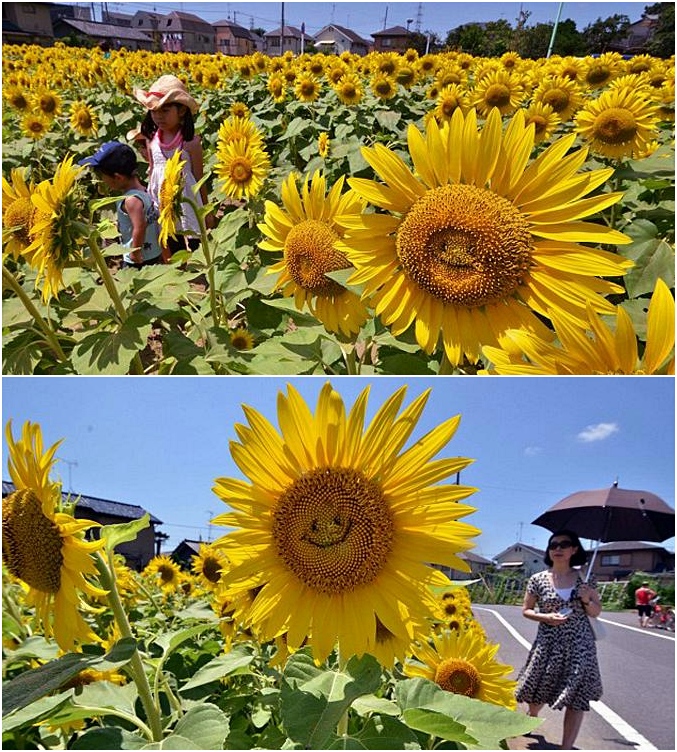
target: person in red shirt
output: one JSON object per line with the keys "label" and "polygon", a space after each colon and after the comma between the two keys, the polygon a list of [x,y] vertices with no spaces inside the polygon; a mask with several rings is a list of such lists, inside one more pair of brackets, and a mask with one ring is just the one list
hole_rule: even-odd
{"label": "person in red shirt", "polygon": [[647,582],[643,582],[639,588],[635,592],[635,601],[638,612],[640,627],[645,628],[652,614],[652,607],[650,601],[656,597],[656,592],[651,589]]}

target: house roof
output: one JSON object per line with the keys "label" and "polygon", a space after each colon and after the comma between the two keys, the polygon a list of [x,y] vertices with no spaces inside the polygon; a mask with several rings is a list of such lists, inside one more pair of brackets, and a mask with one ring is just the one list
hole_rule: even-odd
{"label": "house roof", "polygon": [[600,545],[599,550],[601,552],[618,551],[632,551],[649,550],[668,551],[665,548],[655,543],[648,543],[636,541],[623,541],[621,542],[611,542]]}
{"label": "house roof", "polygon": [[479,555],[472,552],[464,552],[459,554],[459,558],[467,560],[468,562],[488,565],[492,564],[491,560],[485,558]]}
{"label": "house roof", "polygon": [[370,42],[361,37],[353,31],[345,27],[335,24],[329,24],[324,27],[314,35],[315,40],[321,34],[327,30],[332,29],[336,29],[353,42],[369,45]]}
{"label": "house roof", "polygon": [[[286,39],[288,37],[293,38],[301,38],[302,34],[300,30],[296,27],[284,25],[284,35]],[[263,36],[267,37],[281,37],[281,27],[277,27],[277,28],[269,32],[268,32]]]}
{"label": "house roof", "polygon": [[516,542],[496,555],[493,559],[497,559],[502,556],[511,552],[518,546],[527,551],[531,553],[540,557],[544,556],[545,551],[534,547],[529,545],[522,542]]}
{"label": "house roof", "polygon": [[369,36],[376,37],[384,37],[405,36],[407,37],[411,35],[411,32],[404,27],[400,26],[395,26],[388,29],[373,33]]}
{"label": "house roof", "polygon": [[[185,31],[199,31],[205,33],[209,31],[213,33],[214,29],[212,25],[206,21],[193,14],[180,11],[173,11],[161,19],[160,24],[163,30],[171,25],[172,29],[180,28]],[[175,19],[179,21],[178,27],[168,22]]]}
{"label": "house roof", "polygon": [[150,37],[141,30],[137,29],[109,24],[65,18],[60,18],[54,25],[65,24],[90,37],[140,41],[147,42],[152,41]]}
{"label": "house roof", "polygon": [[215,28],[224,27],[228,27],[235,38],[239,38],[248,39],[253,41],[252,33],[248,29],[228,20],[221,20],[212,24]]}
{"label": "house roof", "polygon": [[[70,499],[78,499],[77,507],[80,509],[89,509],[99,514],[127,519],[138,519],[148,512],[141,506],[103,499],[91,496],[71,494],[62,491],[62,500],[67,501]],[[2,481],[2,493],[3,497],[15,491],[15,487],[12,482]],[[161,520],[149,513],[151,524],[162,524]]]}
{"label": "house roof", "polygon": [[183,539],[175,548],[174,551],[176,551],[182,547],[186,547],[191,550],[195,553],[199,553],[199,547],[205,543],[203,541],[199,541],[187,539]]}

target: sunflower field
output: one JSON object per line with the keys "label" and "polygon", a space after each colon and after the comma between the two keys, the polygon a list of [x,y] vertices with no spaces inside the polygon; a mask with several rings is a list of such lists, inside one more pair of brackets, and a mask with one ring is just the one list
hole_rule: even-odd
{"label": "sunflower field", "polygon": [[[639,55],[627,60],[614,52],[587,58],[523,59],[511,51],[498,58],[479,58],[459,51],[425,55],[387,53],[230,58],[224,56],[74,49],[57,44],[51,48],[3,46],[3,372],[10,374],[553,374],[674,373],[674,60]],[[168,73],[179,76],[200,106],[195,125],[203,146],[208,203],[200,213],[199,247],[173,255],[171,263],[138,269],[121,268],[112,198],[78,162],[108,140],[125,140],[145,115],[132,93]],[[176,171],[166,172],[160,225],[170,235],[185,207]]]}
{"label": "sunflower field", "polygon": [[41,427],[27,420],[18,436],[7,424],[8,468],[13,486],[2,504],[3,596],[3,749],[500,749],[508,738],[530,732],[542,722],[517,711],[512,666],[503,664],[473,614],[468,590],[442,573],[470,568],[458,555],[472,547],[479,530],[462,520],[476,510],[462,502],[477,489],[449,481],[473,460],[457,457],[432,459],[448,445],[458,428],[460,416],[448,418],[405,449],[429,396],[429,389],[405,406],[406,385],[390,395],[365,426],[369,387],[346,409],[341,396],[328,382],[321,390],[314,413],[292,385],[278,395],[278,430],[254,408],[243,406],[247,424],[236,424],[230,452],[244,478],[217,477],[212,490],[229,509],[212,520],[225,534],[212,543],[202,543],[182,566],[167,555],[157,555],[135,572],[115,549],[133,540],[149,526],[149,514],[125,524],[102,525],[76,515],[77,504],[52,477],[59,443],[44,448]]}

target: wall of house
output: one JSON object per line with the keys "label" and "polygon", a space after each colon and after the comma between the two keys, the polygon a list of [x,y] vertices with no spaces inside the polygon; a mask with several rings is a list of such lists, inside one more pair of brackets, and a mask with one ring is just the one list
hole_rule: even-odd
{"label": "wall of house", "polygon": [[30,3],[19,2],[15,3],[3,3],[3,16],[20,28],[22,30],[26,32],[49,37],[53,37],[52,23],[48,5],[40,3]]}

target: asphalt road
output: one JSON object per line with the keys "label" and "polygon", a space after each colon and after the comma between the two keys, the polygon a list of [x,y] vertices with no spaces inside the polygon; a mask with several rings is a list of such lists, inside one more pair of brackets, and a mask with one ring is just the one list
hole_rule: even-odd
{"label": "asphalt road", "polygon": [[[675,750],[675,650],[674,633],[652,629],[639,629],[635,612],[602,613],[607,634],[605,639],[597,643],[598,655],[604,690],[603,697],[586,716],[575,749],[596,750],[618,749],[631,750]],[[489,641],[501,644],[497,657],[501,662],[514,666],[513,679],[526,660],[529,645],[536,636],[537,624],[521,616],[521,606],[473,606],[473,612],[486,631]],[[559,749],[563,713],[546,708],[541,715],[545,722],[529,736],[509,740],[509,749]]]}

